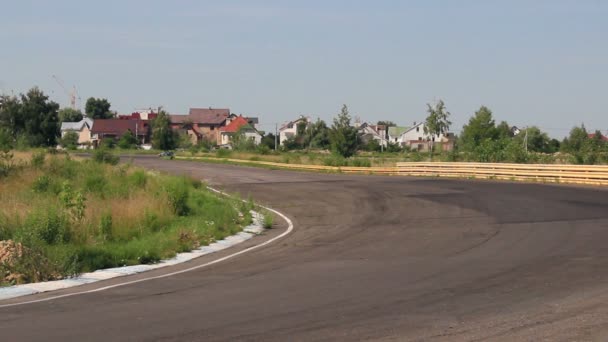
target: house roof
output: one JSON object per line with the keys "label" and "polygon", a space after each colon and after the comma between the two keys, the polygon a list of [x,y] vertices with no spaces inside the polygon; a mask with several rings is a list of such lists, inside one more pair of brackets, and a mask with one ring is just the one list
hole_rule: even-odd
{"label": "house roof", "polygon": [[171,114],[169,116],[171,123],[180,123],[180,124],[190,119],[190,117],[189,115],[177,114]]}
{"label": "house roof", "polygon": [[82,129],[85,124],[90,128],[93,124],[93,120],[89,118],[82,118],[84,119],[78,122],[62,122],[61,125],[61,131],[66,131],[70,130],[77,131],[83,130]]}
{"label": "house roof", "polygon": [[148,125],[144,121],[135,119],[130,120],[116,119],[99,119],[94,121],[91,131],[92,134],[109,134],[119,136],[121,136],[130,130],[134,134],[137,132],[138,135],[147,135]]}
{"label": "house roof", "polygon": [[190,108],[188,117],[192,122],[200,124],[209,124],[218,125],[225,121],[230,115],[230,109],[202,108]]}
{"label": "house roof", "polygon": [[408,131],[414,127],[412,127],[392,126],[388,128],[388,135],[394,137],[395,137],[399,136]]}
{"label": "house roof", "polygon": [[237,132],[239,129],[244,128],[246,129],[251,127],[248,123],[246,119],[241,116],[240,116],[230,122],[227,126],[220,128],[221,133],[222,132],[231,133]]}
{"label": "house roof", "polygon": [[[603,141],[608,141],[608,137],[604,135],[600,134],[600,139]],[[591,139],[595,138],[596,134],[594,133],[590,134],[588,134],[588,137]]]}
{"label": "house roof", "polygon": [[308,117],[304,117],[303,115],[298,118],[298,119],[284,123],[279,129],[279,131],[282,131],[288,128],[289,125],[292,125],[292,127],[301,121],[310,122],[310,118]]}

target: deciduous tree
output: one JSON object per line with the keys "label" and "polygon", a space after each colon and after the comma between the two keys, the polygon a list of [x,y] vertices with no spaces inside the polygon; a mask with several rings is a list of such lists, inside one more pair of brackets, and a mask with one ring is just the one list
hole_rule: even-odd
{"label": "deciduous tree", "polygon": [[427,104],[427,111],[428,115],[425,122],[424,129],[425,133],[431,135],[431,157],[433,152],[434,139],[448,132],[451,122],[449,119],[450,113],[445,109],[445,105],[443,101],[439,100],[434,106]]}
{"label": "deciduous tree", "polygon": [[107,99],[103,98],[97,98],[91,97],[86,101],[85,110],[88,117],[94,119],[108,119],[114,116],[110,110],[111,104]]}

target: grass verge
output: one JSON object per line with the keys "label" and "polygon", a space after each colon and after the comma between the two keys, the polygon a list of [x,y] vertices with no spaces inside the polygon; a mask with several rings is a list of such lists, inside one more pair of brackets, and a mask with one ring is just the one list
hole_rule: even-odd
{"label": "grass verge", "polygon": [[151,173],[127,164],[112,165],[114,160],[105,156],[99,159],[78,161],[66,155],[49,155],[37,152],[28,161],[23,158],[12,162],[10,170],[0,177],[0,235],[0,241],[10,241],[20,252],[0,260],[0,286],[58,279],[98,269],[128,265],[153,263],[236,233],[251,222],[252,203],[223,197],[209,191],[199,182],[186,178]]}

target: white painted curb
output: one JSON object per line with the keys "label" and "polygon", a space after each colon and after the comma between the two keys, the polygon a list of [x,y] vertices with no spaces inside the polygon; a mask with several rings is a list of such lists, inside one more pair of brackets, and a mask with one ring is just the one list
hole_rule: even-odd
{"label": "white painted curb", "polygon": [[[18,285],[0,289],[0,300],[10,299],[22,296],[62,289],[91,283],[103,280],[140,273],[151,270],[174,265],[188,261],[198,257],[219,251],[243,242],[264,231],[262,224],[262,215],[253,211],[254,224],[246,227],[239,233],[189,252],[177,254],[174,258],[162,261],[156,264],[148,265],[138,265],[98,270],[94,272],[84,273],[77,277],[63,280]],[[156,279],[165,278],[203,268],[224,261],[267,245],[289,234],[293,229],[293,223],[288,217],[273,209],[262,206],[261,207],[276,214],[285,220],[288,224],[287,230],[281,234],[261,244],[253,246],[210,262],[182,270],[161,275],[121,283],[86,291],[72,293],[35,300],[11,304],[0,305],[1,308],[47,301],[61,298],[102,291],[114,288]],[[211,191],[228,196],[227,194],[214,188],[208,187]]]}

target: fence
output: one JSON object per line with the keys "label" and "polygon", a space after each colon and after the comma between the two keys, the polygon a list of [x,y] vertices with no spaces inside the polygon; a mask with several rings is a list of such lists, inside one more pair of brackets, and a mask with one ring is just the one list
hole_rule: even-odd
{"label": "fence", "polygon": [[291,164],[272,162],[222,158],[195,158],[175,157],[179,159],[197,159],[229,162],[243,164],[262,165],[273,168],[281,168],[285,169],[362,174],[394,175],[409,176],[446,177],[524,181],[583,184],[596,185],[608,185],[608,166],[557,165],[543,164],[472,163],[440,162],[411,162],[397,163],[395,167],[343,167],[316,165]]}
{"label": "fence", "polygon": [[409,176],[430,176],[449,177],[495,179],[563,183],[589,184],[592,185],[608,185],[608,166],[557,165],[545,164],[519,164],[485,163],[423,163],[397,163],[398,174]]}

